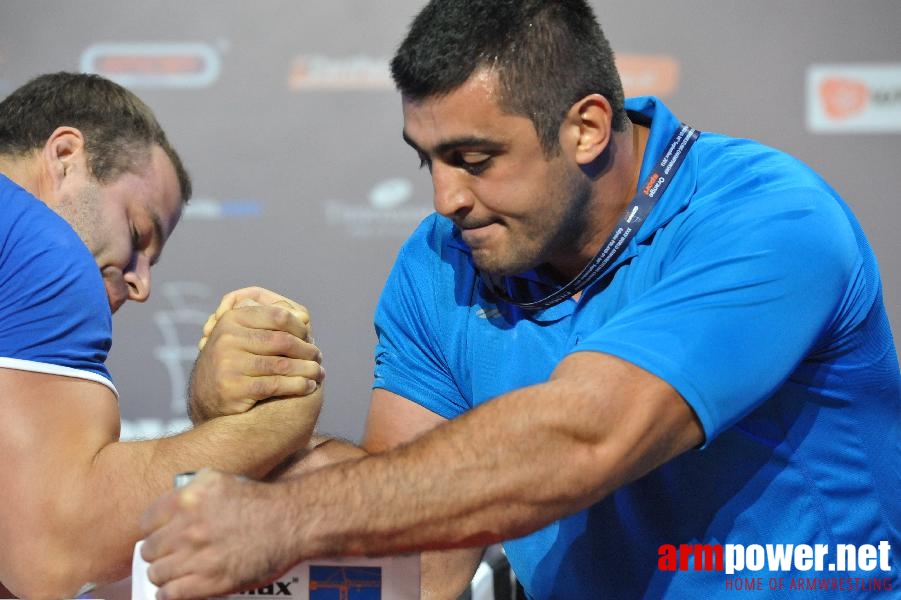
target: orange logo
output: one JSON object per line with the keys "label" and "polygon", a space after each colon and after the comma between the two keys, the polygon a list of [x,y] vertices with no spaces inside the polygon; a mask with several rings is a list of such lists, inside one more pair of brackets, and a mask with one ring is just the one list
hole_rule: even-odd
{"label": "orange logo", "polygon": [[651,177],[648,180],[643,190],[644,195],[649,195],[659,177],[658,173],[652,173]]}
{"label": "orange logo", "polygon": [[650,95],[664,97],[674,92],[677,86],[679,77],[679,63],[674,57],[666,55],[626,55],[617,55],[616,62],[623,83],[626,96],[637,96]]}
{"label": "orange logo", "polygon": [[819,93],[825,113],[830,119],[841,120],[863,111],[867,106],[870,95],[868,87],[863,83],[857,80],[839,77],[831,77],[823,80],[819,86]]}
{"label": "orange logo", "polygon": [[302,55],[296,57],[288,77],[288,87],[293,90],[393,90],[393,84],[386,58],[361,55],[341,58],[321,55]]}

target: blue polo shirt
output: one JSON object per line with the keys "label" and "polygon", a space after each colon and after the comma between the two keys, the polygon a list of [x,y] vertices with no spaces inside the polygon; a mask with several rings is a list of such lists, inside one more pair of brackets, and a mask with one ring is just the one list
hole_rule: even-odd
{"label": "blue polo shirt", "polygon": [[111,313],[100,271],[89,250],[67,222],[35,197],[4,176],[0,175],[0,310],[0,367],[82,378],[102,383],[115,392],[105,361],[111,345]]}
{"label": "blue polo shirt", "polygon": [[[505,392],[546,380],[559,361],[572,352],[593,351],[616,355],[671,383],[696,413],[707,437],[702,447],[675,459],[589,508],[504,545],[512,566],[531,598],[734,598],[733,577],[781,579],[786,587],[796,578],[889,579],[901,587],[901,383],[898,361],[884,307],[877,263],[859,225],[844,202],[819,176],[794,158],[754,142],[704,132],[620,259],[615,273],[589,286],[580,297],[539,312],[525,312],[498,299],[481,283],[466,246],[449,220],[437,215],[428,216],[402,248],[383,291],[374,319],[378,337],[374,386],[404,396],[449,420]],[[670,570],[660,563],[664,546],[681,544],[730,546],[827,545],[822,572],[773,563],[727,575],[724,570]],[[659,100],[650,97],[627,100],[631,118],[652,124],[639,181],[644,181],[680,123]],[[841,544],[878,546],[883,540],[890,544],[889,569],[829,571]],[[786,589],[753,591],[754,597],[785,597]],[[520,276],[530,286],[541,280],[535,272]],[[491,445],[491,440],[473,440],[472,445]],[[870,593],[859,586],[855,598]]]}

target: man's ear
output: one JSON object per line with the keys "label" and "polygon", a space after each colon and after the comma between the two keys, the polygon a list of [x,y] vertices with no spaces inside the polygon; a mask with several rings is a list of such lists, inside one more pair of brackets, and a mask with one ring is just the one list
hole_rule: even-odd
{"label": "man's ear", "polygon": [[608,147],[612,134],[612,124],[613,110],[608,100],[600,94],[590,94],[580,99],[571,106],[564,119],[563,129],[561,133],[561,142],[572,154],[577,163],[581,165],[587,165],[593,163]]}
{"label": "man's ear", "polygon": [[45,166],[45,170],[49,175],[55,187],[61,186],[66,176],[71,174],[76,170],[87,168],[84,136],[79,129],[67,126],[62,126],[55,129],[46,142],[41,154]]}

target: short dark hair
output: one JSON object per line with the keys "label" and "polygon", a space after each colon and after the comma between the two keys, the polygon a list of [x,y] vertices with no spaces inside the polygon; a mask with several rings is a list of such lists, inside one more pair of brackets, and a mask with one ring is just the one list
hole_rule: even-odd
{"label": "short dark hair", "polygon": [[192,192],[191,180],[182,162],[150,108],[133,93],[121,86],[98,75],[77,73],[59,72],[37,76],[21,86],[0,102],[0,155],[23,155],[41,148],[55,129],[61,126],[69,126],[79,129],[84,135],[88,166],[92,175],[101,183],[109,183],[125,173],[135,171],[145,164],[154,145],[161,147],[173,164],[177,175],[183,202],[187,202]]}
{"label": "short dark hair", "polygon": [[568,109],[582,97],[594,93],[602,94],[613,107],[613,128],[622,131],[626,123],[623,88],[612,50],[590,6],[584,0],[431,0],[414,19],[408,33],[391,61],[391,72],[398,89],[406,97],[416,101],[448,93],[460,86],[480,68],[494,68],[499,75],[500,106],[504,110],[532,119],[545,153],[555,153],[559,148],[559,128]]}

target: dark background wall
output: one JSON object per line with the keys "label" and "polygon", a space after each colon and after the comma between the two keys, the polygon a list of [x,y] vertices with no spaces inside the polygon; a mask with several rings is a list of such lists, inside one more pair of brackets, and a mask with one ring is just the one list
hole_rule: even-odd
{"label": "dark background wall", "polygon": [[[109,363],[120,391],[125,437],[150,436],[184,425],[183,392],[202,324],[225,291],[252,284],[266,286],[298,299],[310,308],[328,372],[327,401],[320,428],[355,440],[362,432],[371,376],[373,333],[370,319],[381,285],[401,242],[431,207],[431,185],[402,139],[400,101],[388,78],[387,62],[421,0],[212,0],[123,2],[119,0],[5,0],[0,3],[0,98],[35,74],[58,70],[97,71],[127,84],[152,106],[194,175],[196,196],[154,273],[154,295],[146,305],[128,305],[115,316],[115,343]],[[896,0],[761,0],[755,3],[737,0],[592,0],[619,59],[629,94],[657,94],[685,121],[701,129],[755,138],[799,156],[825,176],[855,209],[880,258],[889,313],[897,334],[901,321],[901,207],[901,3]]]}

